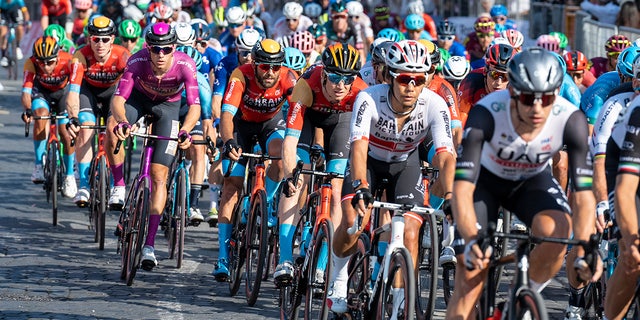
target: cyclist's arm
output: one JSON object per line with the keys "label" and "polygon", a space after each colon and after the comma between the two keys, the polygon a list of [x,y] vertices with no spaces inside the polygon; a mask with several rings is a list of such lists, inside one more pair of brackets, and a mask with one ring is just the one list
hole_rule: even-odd
{"label": "cyclist's arm", "polygon": [[220,134],[224,142],[233,139],[234,126],[233,119],[241,103],[242,94],[244,93],[245,87],[244,77],[240,69],[236,68],[231,74],[223,100],[221,111],[220,124]]}
{"label": "cyclist's arm", "polygon": [[47,5],[43,1],[41,5],[41,24],[42,30],[44,30],[48,27],[49,23],[49,14]]}
{"label": "cyclist's arm", "polygon": [[[636,201],[638,184],[640,183],[640,153],[640,149],[636,148],[622,148],[620,154],[615,191],[615,216],[623,239],[629,239],[629,242],[640,238],[638,231],[638,223]],[[627,123],[619,125],[626,125],[627,129],[624,141],[622,145],[640,145],[640,108],[635,107],[632,112]],[[633,106],[629,106],[629,111]]]}
{"label": "cyclist's arm", "polygon": [[110,109],[112,116],[117,123],[124,122],[128,122],[128,119],[126,118],[125,105],[126,99],[123,97],[118,95],[114,95],[111,101]]}
{"label": "cyclist's arm", "polygon": [[31,109],[32,101],[32,91],[34,83],[35,75],[35,66],[31,60],[32,59],[27,59],[24,65],[24,76],[22,94],[21,99],[24,109]]}
{"label": "cyclist's arm", "polygon": [[184,63],[179,65],[182,67],[182,78],[184,82],[184,89],[186,92],[186,97],[187,105],[189,105],[189,110],[181,127],[184,131],[190,132],[196,124],[199,119],[200,119],[202,110],[201,103],[199,86],[197,78],[192,75],[197,72],[194,60],[189,60]]}
{"label": "cyclist's arm", "polygon": [[283,160],[284,176],[289,178],[296,166],[297,158],[297,147],[303,125],[304,125],[304,116],[307,106],[310,106],[313,101],[312,97],[313,93],[306,80],[302,78],[294,87],[292,93],[289,98],[289,106],[286,125],[285,137],[283,143]]}
{"label": "cyclist's arm", "polygon": [[30,23],[31,19],[30,20],[30,15],[28,9],[24,4],[24,2],[23,1],[21,8],[19,9],[23,12],[24,20],[25,23]]}
{"label": "cyclist's arm", "polygon": [[376,108],[375,102],[368,92],[361,91],[356,98],[353,109],[351,120],[351,130],[350,139],[351,143],[350,162],[351,177],[352,181],[359,180],[363,182],[368,180],[366,174],[367,170],[368,147],[370,131],[373,116],[373,112]]}
{"label": "cyclist's arm", "polygon": [[79,109],[79,95],[82,82],[86,65],[86,61],[81,51],[74,52],[73,58],[71,62],[71,67],[72,71],[70,77],[69,91],[67,96],[66,103],[68,112],[70,117],[78,117]]}
{"label": "cyclist's arm", "polygon": [[[575,239],[588,240],[593,231],[595,224],[595,200],[592,190],[592,178],[593,172],[591,164],[587,162],[589,155],[589,150],[587,141],[588,133],[585,116],[582,112],[575,111],[566,122],[565,127],[563,141],[567,148],[567,152],[569,160],[569,175],[572,182],[576,204],[572,217],[573,221],[573,235]],[[584,248],[579,246],[577,249],[578,256],[584,256]]]}
{"label": "cyclist's arm", "polygon": [[596,200],[596,202],[607,201],[608,197],[607,186],[605,172],[605,163],[606,147],[614,125],[622,108],[628,101],[619,99],[615,96],[606,101],[601,109],[593,128],[591,139],[590,151],[593,158],[593,189]]}

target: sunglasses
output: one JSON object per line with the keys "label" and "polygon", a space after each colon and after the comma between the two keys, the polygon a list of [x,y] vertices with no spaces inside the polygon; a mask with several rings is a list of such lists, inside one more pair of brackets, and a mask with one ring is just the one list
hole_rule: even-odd
{"label": "sunglasses", "polygon": [[351,16],[349,16],[350,19],[354,19],[355,20],[359,19],[359,16],[355,15]]}
{"label": "sunglasses", "polygon": [[507,74],[503,72],[501,72],[494,70],[492,70],[487,73],[487,74],[491,79],[496,80],[500,79],[504,82],[506,82],[508,81]]}
{"label": "sunglasses", "polygon": [[151,52],[157,55],[161,53],[164,55],[167,55],[173,52],[174,48],[171,46],[161,47],[163,46],[153,46],[149,48]]}
{"label": "sunglasses", "polygon": [[571,76],[574,77],[580,78],[584,76],[584,71],[578,71],[576,72],[570,72]]}
{"label": "sunglasses", "polygon": [[483,33],[477,32],[476,34],[478,38],[482,38],[493,37],[493,34],[487,33]]}
{"label": "sunglasses", "polygon": [[121,37],[121,41],[124,42],[137,42],[138,38],[129,38]]}
{"label": "sunglasses", "polygon": [[548,106],[552,104],[555,100],[556,96],[555,92],[547,92],[543,93],[539,92],[520,92],[518,97],[520,102],[525,105],[529,106],[533,106],[537,100],[544,106]]}
{"label": "sunglasses", "polygon": [[447,36],[438,36],[438,39],[441,41],[449,41],[454,40],[455,36],[454,35],[451,35]]}
{"label": "sunglasses", "polygon": [[338,74],[325,72],[325,74],[328,80],[332,83],[336,85],[340,84],[342,81],[344,85],[350,85],[355,81],[356,77],[355,75],[348,76],[344,75],[340,75]]}
{"label": "sunglasses", "polygon": [[251,54],[251,51],[242,50],[238,50],[238,55],[241,57],[245,58]]}
{"label": "sunglasses", "polygon": [[208,42],[206,41],[198,41],[195,43],[203,47],[207,47],[208,46]]}
{"label": "sunglasses", "polygon": [[504,16],[497,16],[493,18],[493,20],[502,22],[503,20],[504,22],[507,18]]}
{"label": "sunglasses", "polygon": [[47,60],[37,60],[38,64],[43,65],[49,66],[54,65],[57,61],[57,59],[51,59]]}
{"label": "sunglasses", "polygon": [[244,24],[230,23],[229,22],[228,27],[234,29],[239,27],[243,25]]}
{"label": "sunglasses", "polygon": [[111,41],[111,37],[103,37],[93,36],[95,37],[91,37],[92,42],[97,44],[101,42],[107,44],[105,43],[109,43]]}
{"label": "sunglasses", "polygon": [[281,67],[282,66],[278,64],[274,64],[260,63],[262,64],[257,64],[258,69],[262,70],[261,71],[266,73],[267,72],[270,70],[274,71],[272,72],[276,72],[280,71]]}
{"label": "sunglasses", "polygon": [[414,76],[407,74],[400,74],[389,71],[389,73],[399,84],[403,86],[407,86],[413,82],[414,87],[415,86],[421,86],[425,84],[426,84],[427,78],[425,75],[418,75]]}
{"label": "sunglasses", "polygon": [[347,19],[348,16],[347,15],[339,14],[336,14],[331,16],[331,18],[334,20],[343,19]]}
{"label": "sunglasses", "polygon": [[297,19],[286,19],[287,22],[296,22],[299,20]]}

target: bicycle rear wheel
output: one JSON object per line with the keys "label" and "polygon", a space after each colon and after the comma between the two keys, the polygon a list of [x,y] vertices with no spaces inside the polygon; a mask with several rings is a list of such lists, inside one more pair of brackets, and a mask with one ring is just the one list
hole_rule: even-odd
{"label": "bicycle rear wheel", "polygon": [[132,286],[136,273],[136,272],[140,265],[143,247],[148,227],[149,213],[149,195],[150,197],[149,181],[145,179],[142,185],[138,186],[137,194],[134,202],[131,207],[132,211],[129,223],[130,227],[128,236],[130,244],[127,254],[127,267],[126,282],[128,286]]}
{"label": "bicycle rear wheel", "polygon": [[520,319],[543,320],[547,320],[548,316],[543,299],[537,291],[534,291],[529,288],[520,288],[515,303],[515,313],[508,311],[509,315],[509,319],[513,320]]}
{"label": "bicycle rear wheel", "polygon": [[267,247],[268,235],[268,227],[267,223],[268,219],[267,202],[266,194],[264,190],[257,190],[252,197],[247,226],[246,241],[246,274],[245,293],[248,305],[253,306],[257,300],[262,280],[262,275],[264,271],[268,253]]}
{"label": "bicycle rear wheel", "polygon": [[[377,315],[378,319],[399,319],[414,320],[416,284],[414,271],[410,253],[406,248],[401,247],[395,249],[390,256],[388,278],[382,285],[382,291],[380,295],[380,299],[377,305]],[[399,284],[401,287],[394,287]]]}
{"label": "bicycle rear wheel", "polygon": [[231,237],[229,241],[229,255],[230,259],[229,264],[229,270],[230,274],[229,281],[229,286],[230,296],[235,296],[239,290],[240,287],[242,271],[246,256],[245,236],[246,228],[246,224],[241,223],[243,210],[249,210],[244,208],[244,203],[247,201],[243,199],[249,195],[245,195],[240,197],[235,207],[233,215],[233,224]]}
{"label": "bicycle rear wheel", "polygon": [[420,234],[421,244],[418,255],[417,281],[416,285],[417,289],[416,306],[416,318],[420,320],[426,319],[430,319],[435,308],[437,284],[438,284],[438,274],[439,240],[437,227],[437,223],[435,217],[430,215],[423,222]]}
{"label": "bicycle rear wheel", "polygon": [[589,319],[602,319],[604,308],[603,281],[598,281],[587,284],[584,291],[586,317]]}
{"label": "bicycle rear wheel", "polygon": [[105,156],[101,156],[99,162],[99,173],[97,199],[97,204],[95,209],[97,210],[96,228],[95,229],[96,235],[99,245],[99,250],[104,250],[105,236],[106,213],[107,209],[107,205],[108,197],[107,198],[109,179],[109,173]]}
{"label": "bicycle rear wheel", "polygon": [[[307,283],[305,305],[305,320],[318,319],[326,319],[329,313],[329,309],[326,304],[326,300],[329,289],[329,282],[327,278],[331,274],[332,264],[330,251],[333,237],[333,223],[329,220],[323,220],[317,225],[318,231],[314,230],[315,235],[313,239],[310,259],[311,262],[306,270],[308,279]],[[320,261],[323,256],[326,256],[326,261]]]}
{"label": "bicycle rear wheel", "polygon": [[453,292],[455,280],[456,267],[453,263],[448,263],[444,265],[443,264],[442,269],[443,293],[445,304],[448,305],[448,304]]}
{"label": "bicycle rear wheel", "polygon": [[[54,141],[50,145],[47,160],[48,161],[47,166],[49,167],[50,181],[50,186],[52,209],[52,222],[53,226],[56,226],[58,221],[58,201],[57,197],[59,189],[60,180],[59,167],[58,162],[60,153],[58,143]],[[54,132],[49,134],[55,134]]]}

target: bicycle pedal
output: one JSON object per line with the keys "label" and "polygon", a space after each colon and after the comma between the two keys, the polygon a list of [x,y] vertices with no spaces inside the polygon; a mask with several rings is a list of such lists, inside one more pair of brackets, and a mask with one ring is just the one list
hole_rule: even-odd
{"label": "bicycle pedal", "polygon": [[197,220],[193,221],[195,220],[190,220],[188,224],[190,226],[198,227],[201,223],[201,221]]}
{"label": "bicycle pedal", "polygon": [[212,228],[217,227],[218,222],[219,221],[215,220],[212,219],[208,221],[209,227]]}
{"label": "bicycle pedal", "polygon": [[230,282],[230,278],[229,275],[223,274],[217,274],[219,275],[214,275],[215,280],[218,282]]}

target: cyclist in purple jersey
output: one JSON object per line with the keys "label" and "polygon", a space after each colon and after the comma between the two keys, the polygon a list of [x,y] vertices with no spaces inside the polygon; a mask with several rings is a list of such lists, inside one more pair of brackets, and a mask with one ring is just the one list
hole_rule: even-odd
{"label": "cyclist in purple jersey", "polygon": [[[163,136],[180,137],[180,141],[156,141],[150,171],[152,181],[149,226],[146,241],[142,253],[142,268],[149,271],[158,264],[154,252],[154,240],[166,199],[166,182],[170,165],[175,155],[177,148],[188,149],[191,143],[190,132],[200,117],[201,110],[195,63],[189,56],[181,52],[175,52],[176,34],[169,24],[160,22],[150,26],[145,36],[147,47],[139,51],[130,58],[111,103],[111,115],[108,120],[106,147],[114,181],[112,197],[117,197],[120,204],[124,205],[125,185],[123,174],[124,153],[114,154],[116,141],[127,139],[132,128],[128,121],[135,121],[145,115],[153,115],[152,134]],[[178,129],[182,90],[186,90],[186,98],[189,109],[181,128]]]}

